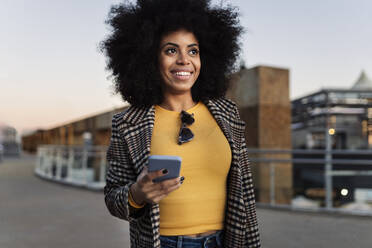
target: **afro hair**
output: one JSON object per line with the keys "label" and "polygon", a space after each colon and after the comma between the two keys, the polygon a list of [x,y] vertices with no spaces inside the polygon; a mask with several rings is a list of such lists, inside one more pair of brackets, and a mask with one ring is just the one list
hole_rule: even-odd
{"label": "afro hair", "polygon": [[236,8],[229,6],[211,6],[209,0],[137,0],[136,4],[128,1],[111,7],[106,23],[111,27],[111,32],[100,44],[101,50],[107,58],[107,68],[111,73],[116,92],[121,94],[123,99],[133,105],[140,107],[147,107],[155,104],[159,104],[164,100],[161,88],[162,80],[159,70],[158,59],[159,43],[164,35],[177,30],[183,29],[193,33],[199,42],[200,56],[202,67],[198,78],[192,88],[192,96],[194,101],[203,101],[223,97],[228,89],[228,75],[235,69],[235,62],[239,55],[239,39],[242,29],[240,25]]}

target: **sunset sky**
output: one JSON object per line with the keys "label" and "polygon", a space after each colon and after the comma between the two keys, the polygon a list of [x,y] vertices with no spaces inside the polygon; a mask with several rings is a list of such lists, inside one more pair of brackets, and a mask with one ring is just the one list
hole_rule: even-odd
{"label": "sunset sky", "polygon": [[[84,0],[49,1],[45,0],[0,0],[0,122],[13,126],[21,133],[38,128],[48,128],[123,105],[120,97],[113,95],[108,73],[105,69],[105,60],[98,50],[98,43],[109,33],[104,21],[111,5],[120,1]],[[238,6],[241,14],[241,22],[246,31],[242,38],[243,48],[242,56],[248,68],[257,65],[266,65],[290,69],[290,94],[292,99],[311,93],[325,87],[349,88],[358,77],[362,69],[372,78],[372,0],[321,0],[307,1],[285,0],[280,1],[270,0],[231,0],[232,5]]]}

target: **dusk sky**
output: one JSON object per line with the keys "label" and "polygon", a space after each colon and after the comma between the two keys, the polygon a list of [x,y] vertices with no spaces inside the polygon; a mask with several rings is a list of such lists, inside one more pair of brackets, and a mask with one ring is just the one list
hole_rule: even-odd
{"label": "dusk sky", "polygon": [[[20,133],[38,128],[49,128],[100,112],[106,111],[123,104],[120,97],[113,95],[108,73],[105,69],[105,59],[98,49],[98,43],[109,33],[104,21],[111,5],[121,1],[81,0],[50,1],[44,0],[0,0],[0,122],[15,127]],[[290,69],[290,91],[291,99],[305,95],[326,87],[349,88],[358,77],[362,69],[372,78],[372,0],[320,0],[308,1],[284,0],[280,1],[270,0],[231,0],[232,5],[238,6],[241,14],[241,22],[246,31],[242,38],[243,48],[242,56],[248,68],[258,65],[266,65]]]}

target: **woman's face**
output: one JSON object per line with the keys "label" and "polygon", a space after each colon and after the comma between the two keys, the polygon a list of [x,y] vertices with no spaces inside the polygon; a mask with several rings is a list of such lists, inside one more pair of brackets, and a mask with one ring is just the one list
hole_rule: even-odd
{"label": "woman's face", "polygon": [[201,62],[200,59],[198,42],[194,34],[185,30],[177,30],[179,31],[172,32],[163,36],[160,42],[159,63],[159,68],[163,81],[163,92],[170,94],[183,94],[191,91],[191,89],[198,77],[200,73]]}

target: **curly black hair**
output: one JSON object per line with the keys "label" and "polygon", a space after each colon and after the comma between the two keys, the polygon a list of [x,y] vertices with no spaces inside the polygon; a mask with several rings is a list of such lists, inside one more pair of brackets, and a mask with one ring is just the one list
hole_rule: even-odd
{"label": "curly black hair", "polygon": [[116,92],[121,94],[122,98],[131,104],[141,107],[145,107],[160,103],[164,100],[161,88],[162,80],[158,65],[158,52],[161,39],[165,34],[182,29],[192,32],[199,42],[201,65],[200,74],[192,88],[192,96],[194,101],[203,101],[224,96],[228,88],[228,80],[227,75],[233,71],[240,51],[239,38],[243,30],[238,19],[238,13],[235,8],[229,5],[216,7],[211,6],[209,0],[137,0],[136,3],[125,2],[111,7],[106,23],[111,27],[112,31],[107,38],[100,43],[101,50],[107,58],[107,69],[111,71]]}

